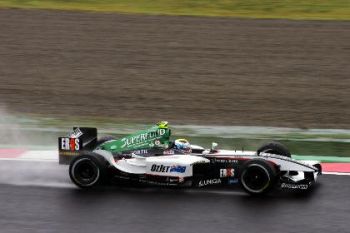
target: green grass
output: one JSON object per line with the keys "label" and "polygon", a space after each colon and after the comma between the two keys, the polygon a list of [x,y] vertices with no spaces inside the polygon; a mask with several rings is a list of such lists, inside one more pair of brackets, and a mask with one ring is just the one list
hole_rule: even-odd
{"label": "green grass", "polygon": [[27,8],[48,9],[73,10],[130,13],[136,13],[158,15],[179,15],[202,16],[219,16],[232,17],[255,18],[274,18],[297,19],[324,20],[350,20],[350,0],[71,0],[39,0],[35,1],[25,0],[0,0],[0,7],[5,8]]}
{"label": "green grass", "polygon": [[[46,128],[36,129],[20,129],[10,131],[10,136],[0,139],[0,147],[26,148],[33,149],[46,149],[44,148],[56,149],[58,137],[67,135],[71,128],[69,127],[59,129],[64,131],[56,131],[53,129]],[[282,143],[287,146],[293,155],[309,155],[321,157],[334,156],[350,159],[350,143],[338,142],[319,142],[305,141],[283,140],[278,140]],[[170,138],[173,140],[177,138],[186,138],[193,144],[204,146],[206,148],[210,148],[213,141],[219,143],[219,148],[223,149],[250,150],[254,151],[265,143],[274,140],[274,138],[268,139],[240,138],[231,138],[209,137],[178,135],[174,135]],[[99,136],[112,135],[117,138],[125,137],[128,134],[122,134],[106,133],[101,130]],[[118,132],[118,129],[113,129],[117,132]]]}
{"label": "green grass", "polygon": [[[202,127],[172,125],[170,121],[170,126],[172,130],[172,139],[179,138],[185,138],[189,139],[191,143],[201,145],[209,148],[213,141],[218,142],[221,149],[255,150],[264,143],[274,140],[278,140],[289,148],[294,155],[336,156],[350,158],[350,130],[332,130],[322,129],[314,131],[311,129],[292,129],[288,130],[281,128],[260,128],[248,134],[252,129],[239,127],[239,129],[233,129],[227,126],[223,132],[221,127],[212,127],[208,133],[207,126],[200,126]],[[118,138],[149,127],[154,123],[139,123],[123,121],[109,118],[88,118],[90,117],[79,118],[69,117],[59,118],[36,116],[32,115],[28,116],[3,115],[0,121],[0,128],[6,137],[0,138],[0,145],[13,145],[27,147],[39,147],[43,145],[50,147],[55,148],[57,143],[57,137],[66,135],[70,131],[73,126],[98,127],[100,135],[114,135]]]}

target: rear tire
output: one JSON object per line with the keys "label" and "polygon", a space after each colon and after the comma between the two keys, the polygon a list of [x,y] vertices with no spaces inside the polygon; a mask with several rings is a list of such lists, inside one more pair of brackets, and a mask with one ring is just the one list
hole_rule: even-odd
{"label": "rear tire", "polygon": [[91,188],[97,186],[101,184],[105,181],[107,173],[107,161],[102,156],[95,153],[88,152],[84,154],[76,157],[72,161],[69,166],[69,172],[70,178],[74,184],[81,188]]}
{"label": "rear tire", "polygon": [[272,164],[265,160],[261,159],[254,159],[246,162],[243,166],[240,175],[240,183],[244,190],[248,193],[252,195],[262,195],[268,193],[274,186],[276,181],[277,173],[275,168]]}
{"label": "rear tire", "polygon": [[257,154],[259,155],[261,153],[266,153],[275,154],[291,158],[291,154],[287,147],[286,148],[283,144],[273,141],[275,142],[270,142],[263,145],[257,150]]}

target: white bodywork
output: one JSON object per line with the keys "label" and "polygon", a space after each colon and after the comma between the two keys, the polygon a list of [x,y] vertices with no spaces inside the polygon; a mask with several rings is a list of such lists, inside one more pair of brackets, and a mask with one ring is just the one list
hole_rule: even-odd
{"label": "white bodywork", "polygon": [[180,154],[178,155],[169,155],[159,156],[143,157],[135,155],[131,158],[127,159],[122,159],[115,161],[112,154],[110,152],[102,150],[95,150],[94,152],[99,154],[103,156],[114,166],[119,170],[127,173],[138,174],[143,174],[163,176],[185,177],[189,177],[193,175],[193,171],[192,166],[196,163],[208,163],[211,161],[201,156],[187,155]]}
{"label": "white bodywork", "polygon": [[114,166],[119,170],[127,173],[136,174],[143,174],[160,176],[189,177],[193,175],[192,165],[196,163],[208,163],[211,161],[207,158],[228,158],[232,160],[239,159],[251,159],[256,158],[265,159],[274,163],[278,166],[280,171],[293,171],[298,172],[298,175],[291,176],[291,178],[299,180],[304,178],[304,172],[314,172],[316,180],[317,174],[317,169],[313,166],[319,163],[318,161],[299,161],[286,157],[274,154],[262,153],[258,156],[255,151],[243,151],[221,150],[216,151],[213,153],[206,149],[203,154],[197,155],[169,155],[145,157],[134,155],[133,158],[114,160],[113,156],[110,152],[102,150],[95,150],[94,152],[103,156]]}

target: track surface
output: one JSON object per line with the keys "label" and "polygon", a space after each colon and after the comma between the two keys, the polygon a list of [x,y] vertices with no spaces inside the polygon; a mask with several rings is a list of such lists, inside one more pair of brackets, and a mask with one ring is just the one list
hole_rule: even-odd
{"label": "track surface", "polygon": [[252,198],[241,192],[235,192],[219,190],[165,190],[150,188],[106,188],[89,192],[84,192],[71,185],[67,173],[67,167],[48,162],[30,162],[0,161],[0,217],[1,233],[44,232],[84,232],[88,233],[105,232],[179,232],[248,232],[287,232],[349,232],[349,221],[350,201],[348,197],[350,190],[350,176],[320,176],[320,184],[311,195],[307,196],[286,195],[280,194],[262,198]]}
{"label": "track surface", "polygon": [[245,20],[218,18],[150,16],[29,10],[1,10],[0,16],[0,104],[5,104],[9,110],[20,113],[49,114],[55,115],[112,117],[115,121],[122,120],[145,122],[153,122],[166,119],[176,123],[281,126],[319,128],[350,128],[350,75],[350,22],[289,21],[285,20]]}

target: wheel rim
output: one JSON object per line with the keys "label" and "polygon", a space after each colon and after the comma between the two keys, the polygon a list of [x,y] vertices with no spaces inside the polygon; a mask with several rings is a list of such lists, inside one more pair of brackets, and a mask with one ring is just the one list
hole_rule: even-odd
{"label": "wheel rim", "polygon": [[270,182],[270,177],[269,173],[266,168],[258,164],[253,164],[249,166],[243,171],[243,172],[241,176],[241,181],[246,190],[253,193],[261,193],[265,191],[268,187]]}
{"label": "wheel rim", "polygon": [[100,172],[98,167],[91,159],[87,158],[84,158],[77,160],[73,165],[71,172],[72,177],[76,183],[77,183],[81,186],[91,186],[95,184],[98,180],[100,175]]}

